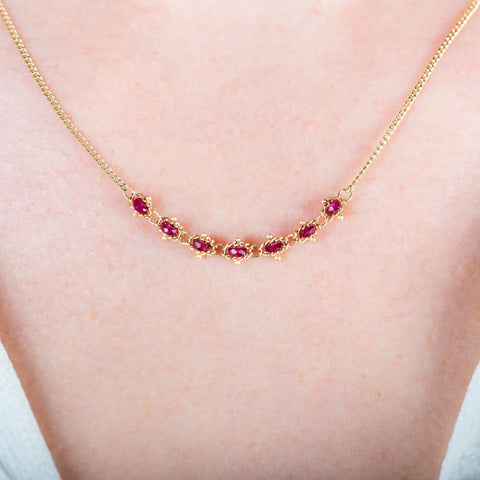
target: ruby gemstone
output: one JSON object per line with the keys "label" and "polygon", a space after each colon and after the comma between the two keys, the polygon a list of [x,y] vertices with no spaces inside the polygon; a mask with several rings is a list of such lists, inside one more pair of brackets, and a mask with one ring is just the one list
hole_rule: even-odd
{"label": "ruby gemstone", "polygon": [[143,198],[139,197],[137,197],[132,200],[132,204],[135,211],[141,215],[146,215],[149,213],[149,209],[148,205]]}
{"label": "ruby gemstone", "polygon": [[329,202],[325,209],[325,212],[327,216],[331,216],[335,215],[340,211],[342,207],[342,202],[338,199],[334,199]]}
{"label": "ruby gemstone", "polygon": [[163,220],[160,224],[160,229],[164,234],[169,236],[171,237],[175,237],[178,235],[179,231],[177,227],[174,224],[167,220]]}
{"label": "ruby gemstone", "polygon": [[275,240],[270,242],[269,242],[264,245],[264,251],[269,254],[275,254],[282,250],[282,249],[284,245],[282,241],[280,240]]}
{"label": "ruby gemstone", "polygon": [[305,225],[301,228],[300,227],[299,234],[298,232],[299,237],[303,239],[308,238],[315,234],[317,230],[317,228],[316,224],[312,223]]}
{"label": "ruby gemstone", "polygon": [[242,258],[246,256],[248,252],[246,247],[242,246],[235,245],[231,246],[227,249],[227,255],[233,258]]}
{"label": "ruby gemstone", "polygon": [[212,246],[211,243],[200,238],[194,238],[192,242],[192,247],[196,250],[203,253],[207,253],[211,250]]}

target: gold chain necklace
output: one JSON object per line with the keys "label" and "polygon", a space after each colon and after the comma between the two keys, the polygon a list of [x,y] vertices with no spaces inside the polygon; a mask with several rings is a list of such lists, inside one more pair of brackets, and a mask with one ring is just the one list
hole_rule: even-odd
{"label": "gold chain necklace", "polygon": [[197,258],[205,257],[214,254],[226,257],[238,263],[251,257],[270,256],[278,260],[283,252],[295,245],[307,241],[314,241],[319,230],[336,218],[343,218],[340,214],[347,202],[351,200],[354,189],[365,172],[383,149],[392,136],[411,107],[444,53],[478,8],[480,4],[480,0],[474,0],[440,45],[407,99],[367,161],[363,166],[349,186],[338,191],[338,193],[322,201],[322,208],[318,216],[306,221],[302,221],[294,232],[284,236],[267,235],[262,244],[251,244],[238,238],[227,244],[218,243],[205,233],[200,235],[188,233],[175,217],[161,216],[154,208],[151,197],[138,192],[120,178],[86,139],[66,113],[49,88],[40,74],[33,60],[24,45],[2,1],[0,0],[0,12],[9,32],[34,79],[49,102],[66,127],[108,176],[123,192],[133,211],[133,215],[142,217],[157,227],[162,234],[163,239],[173,240],[189,246],[196,254]]}

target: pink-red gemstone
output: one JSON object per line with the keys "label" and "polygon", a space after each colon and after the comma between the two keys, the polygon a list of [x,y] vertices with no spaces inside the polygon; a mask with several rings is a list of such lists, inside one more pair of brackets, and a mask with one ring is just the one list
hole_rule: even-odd
{"label": "pink-red gemstone", "polygon": [[316,224],[312,223],[305,225],[301,228],[300,229],[298,234],[300,238],[308,238],[315,234],[317,230],[317,228]]}
{"label": "pink-red gemstone", "polygon": [[280,240],[275,240],[269,242],[264,245],[264,251],[269,254],[275,254],[281,251],[284,245],[282,241]]}
{"label": "pink-red gemstone", "polygon": [[177,227],[171,222],[167,220],[163,220],[160,224],[160,230],[165,234],[171,237],[175,237],[178,235],[179,231]]}
{"label": "pink-red gemstone", "polygon": [[211,250],[212,246],[209,242],[200,238],[194,238],[192,242],[192,247],[196,250],[203,253],[207,253]]}
{"label": "pink-red gemstone", "polygon": [[239,245],[232,245],[234,246],[230,246],[227,250],[227,255],[233,258],[242,258],[246,256],[248,252],[247,248],[243,246]]}
{"label": "pink-red gemstone", "polygon": [[334,199],[329,202],[325,209],[325,212],[327,216],[332,216],[337,214],[340,210],[342,206],[342,202],[338,199]]}
{"label": "pink-red gemstone", "polygon": [[143,215],[147,215],[149,212],[149,208],[147,203],[141,197],[137,197],[132,200],[132,204],[135,211],[140,214]]}

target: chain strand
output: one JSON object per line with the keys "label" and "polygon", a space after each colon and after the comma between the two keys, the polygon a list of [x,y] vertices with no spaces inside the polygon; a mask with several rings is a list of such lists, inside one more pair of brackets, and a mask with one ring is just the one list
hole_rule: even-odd
{"label": "chain strand", "polygon": [[[393,120],[369,158],[349,186],[340,190],[335,197],[323,201],[323,211],[314,219],[301,223],[296,231],[284,237],[274,237],[270,234],[262,244],[248,244],[238,238],[233,242],[226,244],[216,242],[204,234],[200,236],[188,233],[174,218],[163,217],[154,209],[150,198],[138,193],[119,177],[87,140],[65,111],[43,79],[17,31],[2,1],[0,0],[0,14],[5,23],[10,34],[33,77],[44,95],[66,127],[110,179],[119,187],[130,202],[136,216],[142,216],[163,231],[163,238],[176,240],[194,249],[199,257],[212,254],[227,256],[237,263],[243,259],[268,255],[280,260],[279,254],[297,244],[309,240],[315,241],[315,234],[329,222],[335,218],[343,218],[340,214],[344,204],[351,200],[353,191],[366,171],[379,155],[393,135],[412,106],[440,60],[453,41],[470,19],[480,5],[480,0],[473,1],[458,22],[445,38],[426,67],[423,73],[400,110]],[[192,244],[198,242],[197,248]]]}
{"label": "chain strand", "polygon": [[[67,128],[94,160],[104,171],[106,175],[124,191],[132,189],[121,179],[87,140],[64,110],[44,80],[18,33],[2,1],[0,0],[0,13],[7,27],[9,32],[32,75],[45,96]],[[433,56],[404,104],[390,125],[367,161],[363,166],[349,186],[342,190],[352,192],[365,172],[375,160],[391,138],[414,103],[438,63],[453,41],[463,28],[480,5],[480,0],[474,0],[454,27],[448,34]]]}
{"label": "chain strand", "polygon": [[480,5],[480,0],[475,0],[470,5],[463,15],[454,27],[448,34],[431,59],[420,78],[414,87],[411,93],[372,153],[369,159],[361,169],[352,182],[346,189],[352,192],[367,169],[374,161],[391,138],[410,109],[440,60],[453,41],[463,28]]}
{"label": "chain strand", "polygon": [[112,181],[120,187],[124,192],[130,188],[114,171],[105,161],[102,157],[87,140],[64,110],[52,92],[39,72],[37,67],[34,62],[17,31],[2,1],[0,1],[0,13],[12,38],[32,75],[41,90],[51,105],[66,127],[95,161]]}

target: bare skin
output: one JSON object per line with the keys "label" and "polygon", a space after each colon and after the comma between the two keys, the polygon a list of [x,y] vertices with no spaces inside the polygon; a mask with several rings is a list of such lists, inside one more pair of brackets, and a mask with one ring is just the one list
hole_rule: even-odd
{"label": "bare skin", "polygon": [[[458,38],[383,155],[361,181],[345,211],[345,219],[328,225],[316,242],[294,247],[280,263],[264,257],[236,266],[221,257],[198,261],[183,245],[163,241],[152,225],[132,217],[128,203],[58,120],[35,85],[4,29],[0,29],[0,139],[0,170],[3,198],[0,227],[0,332],[63,479],[436,479],[468,383],[480,356],[480,203],[479,196],[480,14]],[[460,0],[386,2],[344,1],[234,4],[230,2],[82,2],[51,0],[44,2],[8,2],[12,16],[47,82],[87,137],[129,184],[151,196],[162,214],[178,217],[190,232],[206,232],[224,242],[239,236],[258,243],[267,233],[286,234],[318,213],[320,200],[351,183],[440,42],[469,2]]]}

